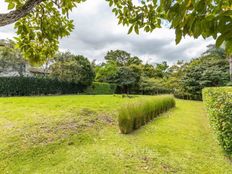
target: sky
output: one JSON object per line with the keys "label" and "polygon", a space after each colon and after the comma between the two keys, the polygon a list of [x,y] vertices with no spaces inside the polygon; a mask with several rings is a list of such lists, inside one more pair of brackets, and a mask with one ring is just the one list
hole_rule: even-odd
{"label": "sky", "polygon": [[[178,60],[183,60],[187,61],[191,59],[199,56],[207,49],[207,45],[214,43],[214,40],[210,38],[205,40],[203,38],[195,39],[188,37],[184,38],[179,45],[175,44],[175,31],[167,28],[157,29],[151,33],[140,32],[140,36],[134,33],[128,35],[128,28],[117,24],[118,23],[117,19],[111,11],[112,9],[110,8],[105,0],[88,0],[81,4],[70,13],[70,18],[74,20],[75,28],[71,35],[65,38],[60,41],[60,51],[69,51],[75,54],[83,55],[91,60],[95,60],[99,63],[103,61],[107,51],[119,49],[129,52],[131,55],[140,57],[144,63],[159,63],[166,60],[169,64],[173,64]],[[7,25],[9,26],[0,27],[0,39],[12,38],[16,35],[12,25]],[[0,13],[6,12],[6,4],[4,0],[0,0]]]}

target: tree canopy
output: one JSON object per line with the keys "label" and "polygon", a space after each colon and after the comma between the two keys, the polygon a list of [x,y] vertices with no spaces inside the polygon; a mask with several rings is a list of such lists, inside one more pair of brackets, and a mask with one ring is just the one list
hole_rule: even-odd
{"label": "tree canopy", "polygon": [[[112,8],[113,13],[117,16],[119,23],[130,27],[129,32],[135,31],[137,34],[141,28],[147,32],[151,32],[157,28],[161,28],[165,24],[171,28],[175,29],[176,35],[176,43],[179,43],[184,36],[188,35],[197,38],[200,36],[204,38],[213,37],[216,41],[216,45],[219,46],[224,42],[226,43],[226,53],[232,53],[232,32],[231,28],[232,24],[232,0],[158,0],[142,0],[139,5],[135,5],[132,0],[106,0]],[[85,0],[17,0],[5,0],[8,4],[9,13],[4,14],[0,14],[0,26],[4,26],[16,22],[15,26],[18,35],[17,42],[19,47],[25,56],[33,62],[41,63],[46,59],[53,56],[58,49],[59,39],[69,35],[74,28],[73,21],[68,18],[68,15],[72,9]]]}
{"label": "tree canopy", "polygon": [[19,74],[17,75],[23,76],[23,74],[25,71],[27,62],[24,59],[21,54],[19,50],[14,48],[15,43],[11,40],[1,40],[0,43],[0,72],[7,72],[8,70],[15,71]]}
{"label": "tree canopy", "polygon": [[91,85],[95,76],[94,70],[93,69],[88,59],[80,55],[79,56],[73,55],[69,53],[62,54],[63,56],[64,57],[57,59],[55,63],[52,64],[50,68],[51,72],[50,76],[53,78],[55,78],[61,81],[65,81],[70,82],[82,84],[82,85],[87,86]]}

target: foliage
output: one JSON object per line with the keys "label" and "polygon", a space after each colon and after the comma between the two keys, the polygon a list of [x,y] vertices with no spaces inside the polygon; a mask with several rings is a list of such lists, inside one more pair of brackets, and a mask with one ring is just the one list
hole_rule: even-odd
{"label": "foliage", "polygon": [[132,88],[134,88],[138,87],[138,84],[140,80],[141,74],[140,68],[139,67],[135,65],[130,65],[132,66],[127,66],[119,67],[117,73],[115,77],[114,83],[115,83],[122,89],[122,93],[130,93]]}
{"label": "foliage", "polygon": [[196,98],[201,99],[201,90],[205,87],[223,86],[227,84],[229,81],[228,63],[227,60],[220,57],[212,56],[205,56],[207,57],[203,57],[196,59],[192,60],[189,64],[186,69],[186,71],[180,82],[182,87],[183,87],[183,92],[187,94],[185,95],[194,96],[191,98]]}
{"label": "foliage", "polygon": [[[110,6],[113,6],[113,12],[117,17],[119,21],[119,24],[130,26],[129,33],[130,33],[134,30],[138,35],[141,28],[147,32],[152,32],[154,29],[162,27],[161,23],[167,23],[169,27],[175,29],[176,37],[176,43],[179,43],[184,36],[188,35],[197,38],[201,36],[204,38],[213,37],[216,41],[216,45],[219,46],[225,41],[226,45],[226,53],[232,53],[231,22],[231,0],[211,0],[207,1],[203,0],[194,1],[190,0],[180,0],[176,1],[168,0],[152,0],[142,0],[139,5],[135,5],[132,0],[106,0]],[[38,2],[30,13],[14,24],[18,35],[17,39],[18,45],[26,57],[31,61],[40,63],[46,59],[53,56],[58,49],[59,39],[70,34],[74,27],[73,25],[73,21],[68,18],[69,12],[84,0],[73,0],[47,1],[37,0]],[[22,0],[23,1],[15,0],[5,0],[8,4],[8,9],[11,10],[15,8],[19,11],[28,2],[30,5],[30,1]]]}
{"label": "foliage", "polygon": [[170,89],[172,88],[167,88],[164,81],[162,80],[164,79],[159,79],[144,77],[143,76],[140,80],[140,91],[142,91],[142,94],[166,94],[174,92]]}
{"label": "foliage", "polygon": [[175,101],[173,97],[169,96],[165,96],[161,97],[155,97],[149,100],[140,101],[136,103],[135,102],[125,105],[119,110],[119,114],[118,118],[119,126],[121,133],[126,134],[127,134],[139,128],[147,123],[156,117],[160,114],[175,106]]}
{"label": "foliage", "polygon": [[104,83],[94,82],[91,86],[87,88],[84,92],[88,94],[114,94],[116,89],[116,85],[114,84]]}
{"label": "foliage", "polygon": [[96,76],[95,80],[99,82],[107,82],[111,83],[114,82],[115,77],[117,73],[118,69],[117,65],[113,62],[112,62],[110,63],[109,63],[101,65],[95,67]]}
{"label": "foliage", "polygon": [[39,95],[60,94],[74,94],[82,92],[85,88],[86,87],[81,84],[74,83],[68,82],[63,82],[56,80],[48,79],[44,78],[24,77],[0,77],[0,96],[26,96]]}
{"label": "foliage", "polygon": [[61,58],[57,60],[54,64],[51,65],[51,72],[50,76],[61,81],[65,81],[73,83],[78,83],[87,86],[91,85],[92,82],[95,76],[94,70],[93,69],[88,59],[82,56],[81,55],[77,56],[71,54],[68,56],[64,58],[66,59]]}
{"label": "foliage", "polygon": [[220,47],[221,48],[216,47],[216,45],[211,44],[207,46],[208,49],[201,55],[205,56],[209,55],[214,56],[218,56],[224,58],[226,58],[226,54],[225,49]]}
{"label": "foliage", "polygon": [[108,52],[107,53],[105,57],[105,60],[108,62],[112,62],[116,63],[117,66],[129,66],[133,64],[138,65],[142,63],[142,62],[139,58],[135,56],[133,57],[132,57],[129,52],[128,54],[126,51],[120,50],[112,50]]}
{"label": "foliage", "polygon": [[170,28],[175,29],[176,37],[176,43],[179,43],[184,36],[188,35],[197,38],[201,36],[204,38],[213,37],[216,41],[216,45],[220,46],[225,40],[227,44],[227,52],[232,53],[231,23],[230,25],[232,19],[230,18],[232,1],[228,0],[220,1],[222,0],[211,0],[207,1],[203,0],[196,1],[188,0],[180,0],[176,1],[168,0],[159,0],[161,1],[153,0],[154,1],[148,0],[141,1],[141,5],[135,6],[131,0],[125,2],[121,0],[106,0],[109,2],[110,6],[114,5],[113,11],[118,18],[120,23],[124,25],[130,26],[129,33],[134,30],[139,35],[139,29],[142,28],[148,32],[152,32],[154,29],[162,27],[161,22],[165,21],[170,24]]}
{"label": "foliage", "polygon": [[218,137],[220,143],[226,152],[232,154],[232,90],[231,86],[226,88],[207,88],[203,90],[203,95],[204,101],[208,111],[211,124],[215,131]]}
{"label": "foliage", "polygon": [[[59,39],[69,35],[74,28],[73,21],[69,19],[68,15],[75,6],[83,0],[61,0],[56,2],[48,1],[40,1],[39,4],[34,7],[32,12],[31,12],[24,17],[19,20],[15,23],[15,28],[18,36],[16,37],[18,47],[20,48],[23,54],[31,63],[36,63],[41,64],[48,58],[52,58],[55,54],[57,50],[58,52]],[[30,6],[30,1],[22,0],[23,1],[15,0],[5,0],[8,4],[8,9],[11,10],[14,8],[17,10],[21,9],[23,5],[29,3]]]}
{"label": "foliage", "polygon": [[19,51],[19,50],[14,48],[15,43],[11,40],[2,40],[1,43],[2,46],[0,46],[0,71],[6,71],[9,69],[13,70],[14,71],[18,72],[18,75],[23,76],[23,74],[25,71],[26,66],[26,62]]}
{"label": "foliage", "polygon": [[101,65],[96,66],[96,81],[101,82],[113,83],[117,85],[117,91],[121,93],[125,93],[138,92],[139,84],[140,79],[142,74],[142,60],[135,56],[131,56],[130,54],[125,51],[119,50],[114,50],[116,51],[110,50],[105,57],[106,62]]}

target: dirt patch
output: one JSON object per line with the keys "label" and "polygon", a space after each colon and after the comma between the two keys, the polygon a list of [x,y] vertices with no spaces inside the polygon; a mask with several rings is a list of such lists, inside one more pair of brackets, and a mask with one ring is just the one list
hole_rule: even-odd
{"label": "dirt patch", "polygon": [[168,164],[162,163],[161,164],[163,171],[164,171],[168,173],[175,173],[179,172],[179,170],[175,168]]}
{"label": "dirt patch", "polygon": [[105,124],[107,124],[114,125],[116,122],[117,121],[113,119],[113,118],[106,114],[100,114],[97,118],[97,120]]}
{"label": "dirt patch", "polygon": [[71,135],[78,134],[82,132],[89,127],[93,127],[93,126],[95,122],[96,121],[83,119],[81,117],[76,119],[71,118],[62,120],[54,123],[49,122],[45,122],[31,126],[24,127],[21,131],[21,134],[24,145],[28,146],[29,145],[36,145],[53,143],[55,141],[61,141],[71,136]]}

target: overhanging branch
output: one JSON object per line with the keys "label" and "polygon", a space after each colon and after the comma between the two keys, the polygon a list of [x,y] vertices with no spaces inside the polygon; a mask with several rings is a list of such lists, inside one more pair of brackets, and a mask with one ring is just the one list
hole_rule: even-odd
{"label": "overhanging branch", "polygon": [[2,14],[0,14],[0,27],[8,25],[13,23],[17,21],[23,17],[25,16],[32,11],[34,7],[42,2],[44,0],[27,0],[25,4],[20,8],[12,11],[8,13]]}

